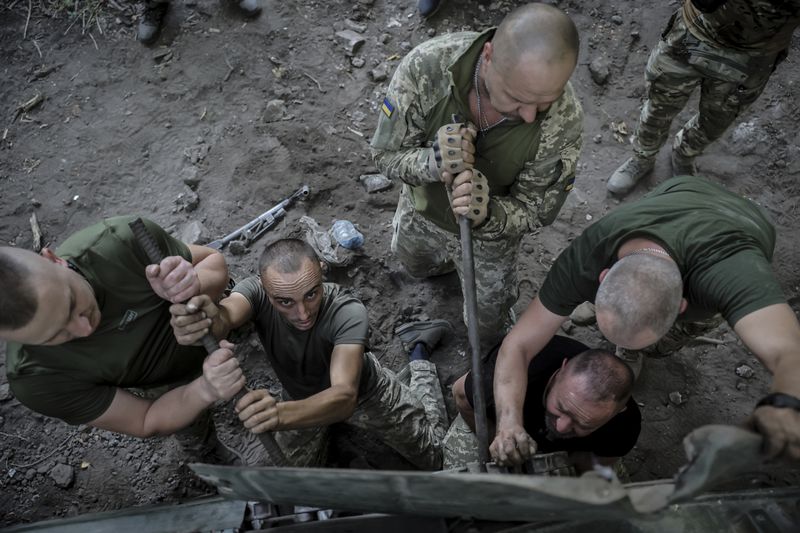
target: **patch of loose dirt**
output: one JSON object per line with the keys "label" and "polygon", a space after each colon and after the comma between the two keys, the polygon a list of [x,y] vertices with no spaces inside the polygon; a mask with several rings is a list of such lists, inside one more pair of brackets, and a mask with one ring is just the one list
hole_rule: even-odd
{"label": "patch of loose dirt", "polygon": [[[392,327],[414,315],[446,318],[458,324],[457,335],[435,354],[444,386],[451,384],[467,367],[457,279],[451,275],[423,282],[407,277],[389,254],[390,224],[399,188],[367,195],[357,177],[375,171],[366,146],[376,122],[377,105],[389,80],[373,83],[367,72],[384,63],[391,74],[404,52],[435,34],[495,25],[516,2],[499,0],[486,7],[473,2],[449,2],[431,22],[420,21],[410,0],[263,1],[263,16],[247,23],[215,1],[174,2],[162,40],[149,49],[134,41],[135,23],[127,4],[86,12],[76,0],[75,16],[49,16],[36,1],[26,30],[27,2],[5,2],[0,9],[0,239],[4,244],[31,247],[30,214],[36,212],[47,242],[58,244],[71,233],[105,216],[132,213],[147,215],[180,236],[191,222],[201,223],[200,242],[207,242],[236,228],[306,183],[313,189],[310,201],[294,206],[275,232],[288,233],[305,213],[327,227],[335,217],[354,220],[367,239],[362,253],[351,266],[332,270],[329,278],[354,288],[369,309],[374,348],[386,365],[398,369],[406,362]],[[137,440],[89,428],[76,428],[36,415],[3,393],[0,398],[0,525],[186,498],[213,492],[182,466],[187,459],[170,439]],[[519,311],[530,301],[553,259],[583,228],[620,203],[606,196],[605,179],[628,156],[629,146],[614,139],[611,122],[635,127],[643,88],[643,69],[648,55],[675,4],[646,0],[635,3],[573,0],[557,3],[572,14],[582,34],[581,62],[572,80],[586,111],[584,148],[574,191],[555,224],[526,238],[521,253]],[[740,422],[768,387],[769,375],[725,326],[712,335],[726,344],[695,346],[667,359],[648,361],[635,395],[642,405],[645,426],[638,445],[625,461],[634,481],[671,477],[684,460],[680,440],[691,429],[706,422]],[[776,71],[765,93],[730,132],[698,161],[701,171],[762,204],[776,220],[780,236],[773,266],[793,307],[800,306],[797,245],[800,159],[797,92],[800,52],[796,39],[788,60]],[[366,26],[363,46],[351,61],[335,34],[348,18]],[[254,337],[240,345],[246,368],[257,379],[268,379]],[[365,458],[377,466],[403,467],[383,446],[371,443]],[[654,173],[630,198],[638,197],[669,174],[668,152],[665,148]],[[356,437],[346,430],[338,440],[332,463],[345,466]],[[603,86],[592,81],[587,65],[599,56],[607,59],[611,76]],[[796,482],[795,474],[770,469],[743,484]],[[228,255],[233,272],[244,277],[254,270],[255,254]],[[41,92],[44,102],[13,121],[17,106]],[[74,469],[74,481],[67,489],[55,485],[62,464]],[[598,344],[604,341],[592,327],[572,330],[579,339]],[[751,379],[738,378],[734,370],[744,362],[756,371]],[[671,392],[680,392],[686,401],[677,406],[668,399]],[[0,359],[0,385],[5,385],[4,359]],[[231,417],[223,406],[216,417]]]}

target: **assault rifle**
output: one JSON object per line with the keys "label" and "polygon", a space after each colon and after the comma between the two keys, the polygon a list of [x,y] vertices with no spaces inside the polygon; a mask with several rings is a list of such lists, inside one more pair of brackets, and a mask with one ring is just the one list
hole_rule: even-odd
{"label": "assault rifle", "polygon": [[240,241],[243,245],[248,246],[262,235],[279,221],[286,214],[286,210],[296,199],[304,199],[308,197],[310,193],[309,186],[303,186],[288,197],[270,209],[243,226],[231,233],[206,245],[212,249],[220,250],[233,241]]}

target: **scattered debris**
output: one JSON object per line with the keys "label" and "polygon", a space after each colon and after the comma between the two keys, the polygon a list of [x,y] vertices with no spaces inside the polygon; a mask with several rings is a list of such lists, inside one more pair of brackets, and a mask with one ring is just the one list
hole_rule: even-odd
{"label": "scattered debris", "polygon": [[341,41],[348,56],[351,56],[355,54],[365,42],[364,37],[357,33],[351,30],[343,30],[335,33],[335,36]]}
{"label": "scattered debris", "polygon": [[201,180],[198,175],[198,171],[197,167],[192,165],[193,166],[187,166],[181,170],[181,178],[184,184],[188,186],[191,190],[196,191],[197,187],[198,187]]}
{"label": "scattered debris", "polygon": [[305,227],[305,239],[315,250],[321,259],[329,265],[339,267],[348,265],[353,259],[353,252],[334,243],[330,232],[322,230],[316,220],[305,215],[300,218],[299,224]]}
{"label": "scattered debris", "polygon": [[230,62],[227,57],[224,57],[224,60],[229,69],[226,74],[223,78],[223,81],[226,82],[229,80],[232,74],[235,70],[235,68]]}
{"label": "scattered debris", "polygon": [[346,126],[346,129],[352,133],[358,136],[363,138],[364,136],[364,134],[363,133],[348,126]]}
{"label": "scattered debris", "polygon": [[284,100],[278,99],[274,99],[267,102],[264,113],[262,118],[264,122],[270,123],[271,122],[277,122],[285,119],[287,114]]}
{"label": "scattered debris", "polygon": [[376,67],[368,71],[368,77],[372,82],[379,83],[384,81],[388,78],[389,72],[388,66],[383,62]]}
{"label": "scattered debris", "polygon": [[36,213],[32,213],[30,219],[30,224],[32,232],[32,247],[33,251],[38,253],[42,248],[42,233],[37,218]]}
{"label": "scattered debris", "polygon": [[618,123],[613,121],[610,124],[611,131],[613,132],[614,139],[618,142],[624,144],[626,143],[626,138],[628,134],[628,129],[626,124],[623,120]]}
{"label": "scattered debris", "polygon": [[71,487],[74,482],[74,469],[70,466],[65,464],[59,463],[50,471],[50,476],[58,487],[65,488],[65,489]]}
{"label": "scattered debris", "polygon": [[232,241],[228,247],[229,252],[234,255],[244,255],[248,250],[246,244],[240,241]]}
{"label": "scattered debris", "polygon": [[39,105],[43,102],[45,98],[43,93],[37,92],[36,95],[31,98],[27,101],[19,105],[16,109],[14,118],[12,122],[16,121],[20,116],[30,111]]}
{"label": "scattered debris", "polygon": [[350,60],[352,66],[356,68],[363,68],[366,63],[366,62],[363,58],[359,57],[351,57]]}
{"label": "scattered debris", "polygon": [[317,79],[316,79],[306,72],[300,71],[302,75],[303,75],[308,78],[316,84],[320,92],[325,93],[326,91],[321,85]]}
{"label": "scattered debris", "polygon": [[41,159],[37,159],[25,158],[22,163],[22,167],[25,172],[29,174],[38,167],[41,163]]}
{"label": "scattered debris", "polygon": [[61,68],[62,64],[56,64],[48,66],[43,65],[34,71],[29,81],[30,82],[35,80],[44,78],[50,74]]}
{"label": "scattered debris", "polygon": [[611,18],[612,23],[616,24],[617,25],[622,25],[623,23],[623,19],[621,16],[617,15],[613,15]]}
{"label": "scattered debris", "polygon": [[674,392],[669,393],[669,401],[673,404],[677,406],[682,404],[686,402],[686,397],[677,391],[672,391]]}
{"label": "scattered debris", "polygon": [[194,244],[200,244],[203,240],[203,235],[207,234],[205,226],[198,220],[192,220],[185,225],[179,234],[179,240],[185,243]]}
{"label": "scattered debris", "polygon": [[200,200],[199,196],[193,191],[187,188],[184,192],[178,194],[174,202],[176,206],[176,211],[181,211],[192,212],[199,206]]}
{"label": "scattered debris", "polygon": [[596,144],[600,144],[602,141],[602,134],[596,134],[593,138],[594,143]]}
{"label": "scattered debris", "polygon": [[596,321],[595,306],[590,302],[584,302],[577,307],[570,315],[570,319],[576,326],[588,326],[594,324]]}
{"label": "scattered debris", "polygon": [[392,182],[388,178],[381,174],[366,174],[360,176],[359,180],[365,188],[368,193],[374,193],[383,191],[392,188]]}
{"label": "scattered debris", "polygon": [[698,336],[693,338],[693,341],[699,343],[704,343],[716,345],[722,345],[726,344],[726,341],[713,338],[705,336]]}
{"label": "scattered debris", "polygon": [[593,59],[588,66],[592,80],[598,85],[605,85],[610,77],[610,63],[607,57],[603,56],[598,56]]}
{"label": "scattered debris", "polygon": [[204,160],[210,150],[210,146],[204,142],[200,142],[193,146],[184,149],[183,154],[191,163],[196,165]]}
{"label": "scattered debris", "polygon": [[741,365],[735,369],[736,375],[742,378],[747,379],[751,379],[755,374],[753,369],[747,365]]}
{"label": "scattered debris", "polygon": [[345,19],[344,22],[345,26],[354,31],[358,33],[363,33],[367,30],[367,26],[359,23],[350,19]]}

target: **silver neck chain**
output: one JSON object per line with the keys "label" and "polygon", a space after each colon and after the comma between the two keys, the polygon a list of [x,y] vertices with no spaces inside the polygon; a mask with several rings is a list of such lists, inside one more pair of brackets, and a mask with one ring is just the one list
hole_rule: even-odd
{"label": "silver neck chain", "polygon": [[627,255],[646,254],[652,255],[653,254],[665,256],[671,259],[671,257],[668,252],[657,248],[650,247],[646,247],[628,253]]}
{"label": "silver neck chain", "polygon": [[501,115],[500,119],[494,123],[490,124],[482,108],[481,101],[481,92],[479,84],[479,72],[482,61],[482,56],[479,56],[474,73],[474,86],[476,93],[476,98],[480,133],[484,134],[493,128],[506,121],[508,117]]}

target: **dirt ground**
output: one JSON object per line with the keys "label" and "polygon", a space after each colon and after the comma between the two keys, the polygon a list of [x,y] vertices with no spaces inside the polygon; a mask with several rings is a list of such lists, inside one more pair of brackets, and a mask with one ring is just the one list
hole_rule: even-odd
{"label": "dirt ground", "polygon": [[[460,320],[461,300],[455,275],[420,282],[405,275],[390,253],[391,221],[399,187],[369,195],[357,178],[376,171],[367,150],[383,92],[399,58],[414,45],[441,33],[490,27],[518,2],[499,0],[485,7],[473,1],[450,1],[432,21],[420,21],[413,0],[262,1],[264,14],[248,22],[215,0],[174,0],[162,38],[150,49],[135,42],[135,11],[128,3],[75,0],[3,0],[0,10],[0,241],[27,249],[33,245],[29,218],[36,213],[47,243],[57,245],[73,232],[104,217],[122,214],[144,214],[188,241],[207,242],[235,229],[306,183],[312,198],[293,207],[274,233],[287,234],[305,214],[327,229],[335,217],[353,220],[366,237],[363,251],[349,267],[333,269],[328,278],[353,288],[370,310],[373,346],[385,364],[398,369],[406,362],[392,328],[412,317],[447,318],[457,325],[457,333],[433,356],[446,387],[467,368],[465,328]],[[138,440],[86,427],[72,427],[29,411],[8,393],[3,356],[0,364],[0,526],[157,502],[173,502],[214,492],[186,469],[184,456],[171,439]],[[605,180],[629,152],[626,134],[634,129],[641,100],[645,59],[678,2],[575,0],[556,3],[574,17],[582,36],[580,64],[572,80],[586,113],[583,153],[574,190],[555,224],[526,238],[521,250],[519,311],[527,305],[556,255],[586,226],[620,203],[606,195]],[[647,361],[635,394],[644,415],[642,438],[624,461],[634,481],[670,478],[683,462],[682,436],[702,423],[740,423],[768,388],[769,374],[725,326],[710,335],[722,344],[699,344],[669,358]],[[800,309],[799,247],[800,147],[798,140],[800,49],[796,38],[788,60],[780,66],[757,104],[699,160],[700,171],[766,207],[780,231],[774,267],[791,305]],[[797,483],[797,473],[778,465],[740,482],[746,487]],[[252,377],[270,381],[254,337],[240,344],[240,352]],[[342,431],[331,464],[347,467],[354,441],[371,442],[365,436]],[[655,172],[629,199],[637,198],[669,174],[668,149],[663,150]],[[364,458],[373,465],[403,467],[386,449],[372,442]],[[227,254],[234,275],[251,274],[258,254]],[[349,58],[337,30],[363,30],[364,44]],[[595,327],[573,327],[571,334],[590,343],[604,343]],[[40,93],[45,100],[27,112],[17,113],[18,107]],[[597,84],[588,70],[593,60],[600,76],[607,68],[608,80]],[[215,416],[233,425],[230,411],[221,406]],[[735,370],[743,364],[753,369],[752,377],[739,377]],[[681,403],[669,398],[680,392]]]}

